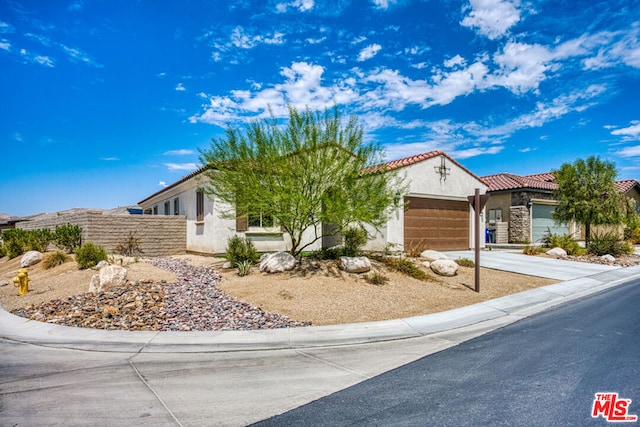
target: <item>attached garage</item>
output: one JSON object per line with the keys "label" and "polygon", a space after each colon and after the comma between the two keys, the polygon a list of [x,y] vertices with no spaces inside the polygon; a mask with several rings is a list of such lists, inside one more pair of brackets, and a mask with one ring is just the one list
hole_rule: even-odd
{"label": "attached garage", "polygon": [[404,248],[410,248],[424,243],[429,249],[438,250],[462,250],[469,249],[470,245],[469,239],[470,233],[470,209],[468,201],[449,200],[432,198],[406,197],[407,206],[404,217]]}
{"label": "attached garage", "polygon": [[562,235],[570,233],[569,224],[565,223],[557,224],[551,215],[555,208],[555,205],[547,204],[533,203],[532,208],[532,242],[536,243],[541,241],[547,233]]}

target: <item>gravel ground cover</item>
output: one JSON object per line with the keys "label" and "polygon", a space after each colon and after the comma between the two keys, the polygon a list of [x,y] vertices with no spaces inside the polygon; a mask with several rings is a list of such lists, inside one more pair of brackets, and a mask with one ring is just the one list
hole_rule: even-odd
{"label": "gravel ground cover", "polygon": [[167,258],[148,259],[152,265],[174,273],[178,279],[174,282],[135,281],[98,295],[86,293],[19,308],[10,311],[14,314],[34,320],[50,323],[89,328],[127,330],[188,331],[245,330],[306,326],[311,323],[295,321],[285,316],[265,312],[250,304],[228,296],[217,287],[221,279],[221,275],[211,267],[190,265],[185,259]]}

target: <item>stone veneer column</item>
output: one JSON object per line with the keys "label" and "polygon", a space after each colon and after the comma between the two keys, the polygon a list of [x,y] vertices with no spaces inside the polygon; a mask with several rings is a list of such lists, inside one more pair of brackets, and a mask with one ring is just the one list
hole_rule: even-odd
{"label": "stone veneer column", "polygon": [[509,243],[523,243],[530,240],[530,214],[527,206],[510,206],[509,233]]}

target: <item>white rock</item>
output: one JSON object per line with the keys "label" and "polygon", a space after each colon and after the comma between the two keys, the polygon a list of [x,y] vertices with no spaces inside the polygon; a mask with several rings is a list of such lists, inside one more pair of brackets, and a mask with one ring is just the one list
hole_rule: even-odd
{"label": "white rock", "polygon": [[347,257],[343,256],[339,258],[339,268],[350,273],[362,273],[367,272],[371,270],[371,265],[370,260],[366,257]]}
{"label": "white rock", "polygon": [[424,250],[420,255],[421,258],[425,258],[432,261],[437,260],[444,259],[448,259],[447,255],[444,254],[440,252],[433,250]]}
{"label": "white rock", "polygon": [[106,260],[102,260],[96,265],[95,269],[97,270],[101,270],[100,269],[109,265],[109,262],[105,261]]}
{"label": "white rock", "polygon": [[296,259],[292,255],[287,252],[278,252],[270,254],[263,259],[260,264],[259,271],[264,272],[271,273],[288,271],[293,269],[296,264]]}
{"label": "white rock", "polygon": [[96,293],[100,293],[112,288],[126,284],[126,279],[127,271],[124,267],[113,265],[108,265],[100,269],[98,273],[92,276],[89,288],[89,292]]}
{"label": "white rock", "polygon": [[231,262],[229,261],[225,262],[222,266],[222,269],[232,269],[233,267]]}
{"label": "white rock", "polygon": [[431,270],[435,273],[442,276],[455,276],[457,272],[459,266],[455,261],[447,259],[440,259],[432,262],[430,266]]}
{"label": "white rock", "polygon": [[22,268],[25,268],[34,265],[38,263],[42,260],[44,256],[41,252],[37,251],[27,251],[23,256],[20,264]]}
{"label": "white rock", "polygon": [[0,287],[9,285],[9,280],[0,280]]}
{"label": "white rock", "polygon": [[422,263],[425,268],[430,268],[431,262],[432,261],[425,261]]}
{"label": "white rock", "polygon": [[546,251],[547,256],[548,255],[559,257],[563,257],[567,256],[567,252],[563,249],[558,247],[556,247]]}
{"label": "white rock", "polygon": [[600,257],[601,259],[607,262],[613,262],[617,259],[615,257],[609,254],[607,254]]}

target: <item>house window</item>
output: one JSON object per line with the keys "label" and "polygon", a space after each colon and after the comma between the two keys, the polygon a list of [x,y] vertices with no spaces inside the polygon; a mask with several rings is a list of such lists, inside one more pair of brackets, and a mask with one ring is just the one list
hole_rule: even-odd
{"label": "house window", "polygon": [[165,201],[164,204],[164,215],[170,215],[170,203],[169,201]]}
{"label": "house window", "polygon": [[179,198],[175,198],[173,202],[174,206],[174,215],[179,215],[180,213],[180,207]]}
{"label": "house window", "polygon": [[260,214],[249,214],[248,219],[248,226],[251,228],[270,228],[275,226],[275,221],[272,215],[259,213]]}
{"label": "house window", "polygon": [[153,208],[153,215],[158,215],[158,205],[155,205]]}
{"label": "house window", "polygon": [[204,191],[200,190],[196,190],[196,221],[200,222],[204,221]]}
{"label": "house window", "polygon": [[494,224],[497,222],[502,222],[502,209],[490,209],[489,212],[489,224]]}

